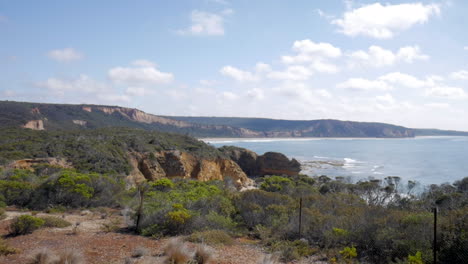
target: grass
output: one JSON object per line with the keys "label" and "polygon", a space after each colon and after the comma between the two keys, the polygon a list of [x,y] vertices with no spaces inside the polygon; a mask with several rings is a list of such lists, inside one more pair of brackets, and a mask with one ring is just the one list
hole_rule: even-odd
{"label": "grass", "polygon": [[193,253],[189,251],[189,250],[183,242],[179,239],[174,239],[170,241],[169,242],[164,251],[165,256],[166,254],[167,260],[166,258],[166,263],[173,264],[185,264],[191,260],[193,259]]}
{"label": "grass", "polygon": [[84,264],[84,259],[82,255],[74,250],[68,250],[60,252],[58,255],[51,251],[47,249],[42,249],[32,256],[30,260],[29,264]]}
{"label": "grass", "polygon": [[15,254],[19,252],[19,250],[15,248],[11,247],[7,245],[6,241],[1,238],[0,239],[0,256],[4,256],[12,254]]}
{"label": "grass", "polygon": [[192,234],[188,237],[188,241],[196,243],[205,243],[209,245],[233,245],[234,243],[234,239],[226,232],[222,230],[208,230],[206,231],[196,232]]}

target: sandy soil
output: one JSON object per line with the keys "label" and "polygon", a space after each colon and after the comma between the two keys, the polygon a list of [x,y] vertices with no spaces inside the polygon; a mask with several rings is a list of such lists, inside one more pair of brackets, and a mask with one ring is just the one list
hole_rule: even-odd
{"label": "sandy soil", "polygon": [[[30,263],[32,257],[40,251],[45,249],[53,253],[58,253],[70,250],[79,254],[83,257],[84,263],[95,264],[112,264],[116,263],[135,264],[165,263],[164,250],[171,239],[155,239],[139,236],[128,232],[124,232],[125,228],[124,218],[117,211],[107,210],[104,217],[102,211],[79,211],[71,213],[55,214],[39,213],[35,216],[54,216],[62,218],[70,222],[72,226],[64,228],[43,228],[36,231],[31,234],[14,237],[8,237],[8,226],[13,218],[25,214],[31,214],[31,212],[7,211],[7,218],[0,221],[0,233],[9,246],[20,250],[20,253],[6,256],[0,256],[0,264],[12,263],[17,264]],[[234,245],[226,246],[210,247],[214,257],[213,263],[226,264],[269,264],[273,262],[261,262],[266,254],[258,244],[259,241],[252,240],[245,238],[239,238]],[[104,232],[103,225],[110,223],[118,223],[122,230],[111,232]],[[311,263],[320,264],[327,264],[317,260],[317,257],[311,257],[294,263],[301,264]],[[132,256],[137,248],[144,248],[147,252],[144,256],[137,258]],[[193,251],[198,245],[186,242],[187,247]]]}

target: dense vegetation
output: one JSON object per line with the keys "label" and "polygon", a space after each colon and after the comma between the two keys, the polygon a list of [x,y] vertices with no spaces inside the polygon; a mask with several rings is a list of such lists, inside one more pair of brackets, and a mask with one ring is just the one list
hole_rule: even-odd
{"label": "dense vegetation", "polygon": [[[357,261],[372,263],[405,263],[409,258],[419,262],[413,263],[432,263],[432,208],[439,207],[439,263],[462,263],[468,251],[468,177],[453,184],[433,185],[423,192],[416,195],[410,184],[404,188],[398,177],[388,178],[384,181],[366,181],[353,184],[340,179],[333,180],[325,176],[313,178],[302,175],[295,177],[271,176],[257,179],[260,189],[238,192],[227,182],[204,182],[175,179],[163,179],[152,182],[145,182],[126,190],[123,175],[113,174],[81,173],[71,169],[65,169],[41,165],[32,170],[5,170],[0,173],[0,195],[3,205],[23,207],[38,210],[56,211],[71,208],[96,207],[100,206],[128,208],[136,232],[146,236],[158,237],[188,234],[191,241],[206,241],[210,243],[233,243],[229,236],[249,236],[260,239],[262,244],[273,252],[280,252],[284,261],[320,253],[330,261],[353,263]],[[16,230],[19,235],[44,224],[45,219],[17,219]],[[299,231],[299,201],[302,197],[302,227]]]}
{"label": "dense vegetation", "polygon": [[50,157],[63,158],[72,163],[74,168],[83,172],[112,173],[123,173],[128,174],[131,169],[127,158],[127,152],[152,152],[164,150],[184,150],[198,157],[213,158],[223,156],[217,149],[188,136],[152,131],[124,128],[107,128],[92,130],[52,131],[38,131],[17,128],[19,129],[0,129],[0,165],[4,165],[14,160],[33,158],[45,158]]}
{"label": "dense vegetation", "polygon": [[[181,234],[199,233],[208,230],[221,230],[236,235],[250,235],[261,239],[262,243],[273,251],[280,251],[284,260],[289,260],[324,251],[329,260],[346,261],[353,262],[358,260],[373,263],[399,263],[410,258],[425,263],[432,263],[432,208],[439,206],[439,238],[441,242],[439,250],[439,263],[461,263],[468,251],[468,177],[454,184],[434,185],[416,196],[411,194],[413,185],[403,188],[398,177],[392,177],[383,181],[368,181],[355,184],[345,182],[341,179],[332,180],[324,176],[312,179],[306,176],[290,177],[271,176],[259,180],[260,189],[241,192],[233,191],[219,182],[204,183],[200,182],[160,180],[140,187],[138,193],[145,195],[137,230],[142,234],[156,237]],[[299,235],[299,198],[302,198],[302,229]]]}

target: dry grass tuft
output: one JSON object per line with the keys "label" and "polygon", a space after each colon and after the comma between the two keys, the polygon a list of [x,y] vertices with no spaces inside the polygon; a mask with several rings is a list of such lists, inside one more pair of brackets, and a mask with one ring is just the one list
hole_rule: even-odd
{"label": "dry grass tuft", "polygon": [[133,259],[134,258],[138,258],[149,255],[149,250],[146,248],[142,247],[139,247],[135,248],[132,254]]}
{"label": "dry grass tuft", "polygon": [[68,251],[61,252],[58,257],[58,261],[52,264],[80,264],[84,263],[83,256],[79,253],[73,250],[66,250]]}
{"label": "dry grass tuft", "polygon": [[196,249],[194,257],[195,263],[200,264],[206,264],[211,263],[214,259],[214,253],[211,249],[204,245],[199,245]]}
{"label": "dry grass tuft", "polygon": [[164,252],[167,258],[165,263],[174,264],[185,264],[189,262],[193,257],[193,253],[188,250],[184,243],[182,243],[180,239],[172,239],[168,244],[165,249]]}
{"label": "dry grass tuft", "polygon": [[69,250],[62,252],[57,256],[51,251],[47,249],[43,249],[38,252],[34,254],[29,263],[30,264],[83,264],[84,262],[83,256],[75,251],[71,250]]}
{"label": "dry grass tuft", "polygon": [[278,259],[278,257],[271,255],[265,255],[256,263],[261,264],[278,264],[280,263]]}
{"label": "dry grass tuft", "polygon": [[30,262],[27,263],[31,264],[48,264],[53,263],[55,257],[50,250],[46,249],[43,249],[39,251],[32,256]]}
{"label": "dry grass tuft", "polygon": [[5,240],[3,240],[0,236],[0,256],[4,256],[12,254],[15,254],[19,252],[19,250],[15,248],[8,246]]}

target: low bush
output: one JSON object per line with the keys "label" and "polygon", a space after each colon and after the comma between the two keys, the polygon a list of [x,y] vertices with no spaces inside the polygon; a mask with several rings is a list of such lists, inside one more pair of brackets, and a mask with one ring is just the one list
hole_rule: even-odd
{"label": "low bush", "polygon": [[271,245],[270,250],[273,252],[279,252],[283,261],[287,262],[295,260],[315,254],[318,250],[311,248],[307,242],[302,240],[297,240],[295,241],[277,241]]}
{"label": "low bush", "polygon": [[12,222],[9,227],[10,229],[10,234],[14,236],[21,235],[29,234],[43,226],[45,224],[45,220],[44,220],[40,218],[28,215],[21,215],[23,216],[16,217]]}
{"label": "low bush", "polygon": [[165,256],[166,255],[167,259],[166,259],[168,263],[175,264],[185,264],[189,262],[189,261],[193,259],[193,253],[189,251],[185,244],[180,240],[178,239],[174,239],[169,242],[164,251]]}
{"label": "low bush", "polygon": [[230,245],[234,244],[234,240],[227,232],[220,230],[207,230],[209,231],[196,232],[192,234],[188,237],[189,242],[201,243],[205,243],[209,245]]}
{"label": "low bush", "polygon": [[67,227],[72,225],[71,223],[61,218],[52,216],[44,216],[42,217],[38,217],[43,220],[44,220],[44,222],[43,227],[60,228],[62,228]]}
{"label": "low bush", "polygon": [[0,256],[4,256],[12,254],[15,254],[19,252],[18,250],[7,245],[6,241],[1,238],[0,239]]}

